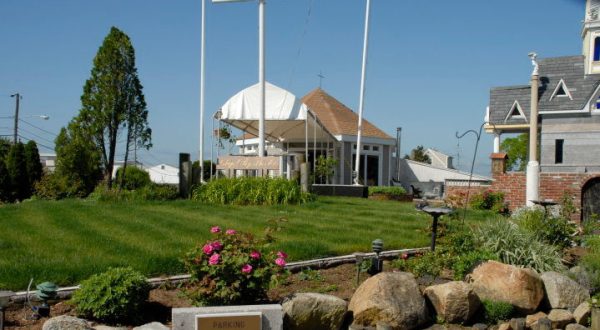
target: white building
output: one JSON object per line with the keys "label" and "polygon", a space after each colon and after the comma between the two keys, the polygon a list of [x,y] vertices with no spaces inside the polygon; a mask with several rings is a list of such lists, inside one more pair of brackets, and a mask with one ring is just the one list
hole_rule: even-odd
{"label": "white building", "polygon": [[155,166],[147,168],[146,169],[150,176],[150,180],[155,183],[160,184],[175,184],[173,185],[179,184],[179,169],[173,166],[165,164],[160,164]]}

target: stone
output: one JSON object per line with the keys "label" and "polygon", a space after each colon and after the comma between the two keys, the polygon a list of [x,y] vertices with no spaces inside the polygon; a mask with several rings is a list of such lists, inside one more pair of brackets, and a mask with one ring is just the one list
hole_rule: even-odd
{"label": "stone", "polygon": [[475,291],[481,300],[485,299],[510,303],[520,312],[526,314],[535,311],[544,297],[543,283],[540,277],[535,270],[525,268],[521,268],[494,261],[489,261],[478,266],[469,276],[471,282]]}
{"label": "stone", "polygon": [[347,302],[334,296],[316,293],[297,293],[288,298],[283,302],[282,306],[284,314],[284,320],[285,328],[291,330],[310,329],[337,330],[341,328],[347,311]]}
{"label": "stone", "polygon": [[386,323],[394,330],[419,328],[430,320],[425,300],[420,291],[417,282],[413,274],[402,272],[384,272],[376,275],[368,279],[361,284],[355,292],[351,299],[348,309],[353,312],[354,324],[366,326],[374,326],[380,323]]}
{"label": "stone", "polygon": [[462,323],[470,320],[477,311],[481,305],[479,298],[475,293],[471,285],[461,281],[456,281],[427,287],[424,291],[425,296],[429,299],[438,316],[448,323]]}
{"label": "stone", "polygon": [[582,325],[574,323],[570,324],[568,324],[565,328],[565,330],[587,330],[588,328]]}
{"label": "stone", "polygon": [[498,326],[498,330],[511,330],[511,327],[509,323],[503,323]]}
{"label": "stone", "polygon": [[536,322],[540,319],[543,318],[547,317],[547,314],[543,312],[538,312],[536,313],[531,315],[527,315],[525,319],[526,327],[529,328]]}
{"label": "stone", "polygon": [[44,322],[42,330],[92,330],[92,328],[87,321],[82,319],[70,316],[63,315],[61,316],[53,317]]}
{"label": "stone", "polygon": [[509,323],[512,330],[525,330],[526,328],[526,322],[525,318],[512,318]]}
{"label": "stone", "polygon": [[588,272],[584,267],[580,266],[575,266],[569,269],[569,274],[571,278],[572,278],[579,284],[585,288],[590,292],[593,288],[592,281],[593,275]]}
{"label": "stone", "polygon": [[186,330],[195,329],[195,324],[196,316],[202,314],[233,313],[258,312],[262,312],[262,330],[283,330],[283,313],[282,306],[278,304],[271,304],[267,305],[252,305],[230,306],[208,307],[186,308],[172,308],[172,330]]}
{"label": "stone", "polygon": [[485,324],[481,323],[477,323],[472,326],[472,329],[475,330],[485,330],[489,327]]}
{"label": "stone", "polygon": [[93,328],[95,330],[128,330],[128,328],[126,327],[115,327],[104,325],[94,325]]}
{"label": "stone", "polygon": [[552,323],[547,317],[542,317],[536,321],[531,325],[531,329],[534,330],[553,330]]}
{"label": "stone", "polygon": [[570,278],[557,272],[545,272],[540,276],[544,284],[545,293],[550,306],[553,309],[564,309],[575,308],[585,301],[589,300],[590,296],[588,290]]}
{"label": "stone", "polygon": [[554,329],[563,329],[566,325],[575,321],[575,320],[572,313],[567,310],[561,309],[552,309],[548,315],[548,319],[551,321],[553,330]]}
{"label": "stone", "polygon": [[145,324],[141,326],[135,327],[134,326],[133,330],[169,330],[171,329],[161,323],[157,322],[153,322],[151,323]]}
{"label": "stone", "polygon": [[581,325],[588,326],[589,324],[589,319],[591,315],[591,307],[590,303],[586,301],[582,303],[577,307],[573,313],[574,318],[576,323]]}

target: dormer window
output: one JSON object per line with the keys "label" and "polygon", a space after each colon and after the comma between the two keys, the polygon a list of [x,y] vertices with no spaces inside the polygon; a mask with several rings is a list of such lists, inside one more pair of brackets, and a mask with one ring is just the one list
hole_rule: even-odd
{"label": "dormer window", "polygon": [[570,92],[563,79],[561,79],[558,83],[553,93],[550,98],[550,100],[554,100],[552,99],[557,98],[568,97],[572,101],[572,97]]}
{"label": "dormer window", "polygon": [[505,121],[509,120],[510,119],[525,119],[525,116],[520,105],[518,101],[515,100],[515,101],[512,106],[505,119]]}

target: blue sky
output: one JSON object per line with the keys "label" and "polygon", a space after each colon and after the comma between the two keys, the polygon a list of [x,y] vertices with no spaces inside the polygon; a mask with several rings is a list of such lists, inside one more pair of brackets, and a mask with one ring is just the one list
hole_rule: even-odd
{"label": "blue sky", "polygon": [[[498,1],[464,0],[456,1],[440,0],[424,1],[372,0],[371,33],[364,117],[394,137],[396,127],[403,127],[402,154],[419,145],[432,147],[452,155],[460,154],[460,168],[469,168],[474,145],[473,135],[462,139],[458,148],[455,132],[478,128],[482,122],[491,87],[527,83],[532,68],[527,53],[535,50],[542,58],[581,54],[581,24],[584,14],[584,0],[506,0]],[[149,152],[140,152],[140,158],[147,164],[167,163],[176,164],[178,152],[189,152],[197,159],[199,123],[200,0],[52,0],[0,0],[0,9],[0,134],[11,134],[12,121],[2,118],[14,114],[14,99],[8,96],[16,91],[23,95],[21,110],[22,116],[46,114],[52,117],[47,122],[31,117],[23,119],[37,127],[24,125],[21,134],[50,147],[54,137],[46,131],[55,133],[78,113],[83,84],[89,76],[95,54],[111,26],[116,26],[129,35],[136,50],[137,65],[147,101],[154,146]],[[351,108],[358,109],[365,0],[267,0],[267,79],[301,97],[319,85],[319,71],[324,74],[323,89]],[[206,118],[236,92],[257,82],[257,2],[230,4],[207,4],[206,89]],[[489,173],[489,155],[492,150],[492,138],[484,133],[475,172]],[[207,135],[211,123],[207,118]]]}

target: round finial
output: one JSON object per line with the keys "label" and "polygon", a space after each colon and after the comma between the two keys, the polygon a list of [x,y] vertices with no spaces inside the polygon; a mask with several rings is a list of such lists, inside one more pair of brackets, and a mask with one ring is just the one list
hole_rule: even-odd
{"label": "round finial", "polygon": [[379,239],[377,239],[372,242],[372,250],[376,253],[378,254],[383,251],[384,244],[383,240]]}

